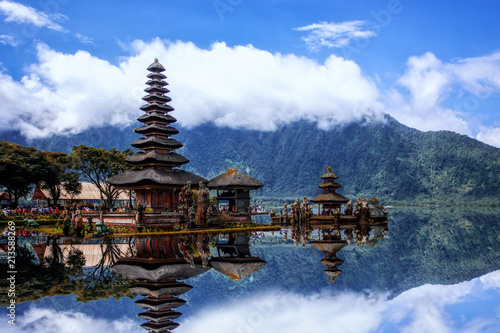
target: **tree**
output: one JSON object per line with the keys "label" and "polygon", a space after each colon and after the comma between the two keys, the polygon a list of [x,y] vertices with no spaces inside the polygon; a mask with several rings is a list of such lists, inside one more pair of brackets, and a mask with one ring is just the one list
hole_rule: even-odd
{"label": "tree", "polygon": [[73,199],[75,195],[80,194],[82,189],[82,185],[79,181],[79,177],[78,173],[74,172],[66,172],[64,176],[64,182],[62,185],[65,191],[70,195],[71,199]]}
{"label": "tree", "polygon": [[99,189],[102,202],[109,207],[113,207],[120,192],[120,191],[106,181],[108,178],[128,170],[131,166],[125,161],[126,157],[130,156],[133,152],[129,149],[122,151],[113,148],[109,150],[101,149],[80,145],[73,147],[73,151],[70,155],[72,162],[73,168],[78,171]]}
{"label": "tree", "polygon": [[42,183],[41,181],[39,186],[43,189],[47,189],[50,193],[50,197],[48,199],[48,205],[51,206],[57,203],[61,195],[62,185],[65,175],[67,169],[69,165],[69,158],[67,154],[63,153],[44,152],[42,153],[47,161]]}
{"label": "tree", "polygon": [[9,196],[13,199],[12,206],[17,207],[20,198],[28,195],[31,185],[44,180],[48,174],[49,163],[42,152],[32,147],[27,147],[11,143],[4,141],[0,141],[0,185],[5,187]]}

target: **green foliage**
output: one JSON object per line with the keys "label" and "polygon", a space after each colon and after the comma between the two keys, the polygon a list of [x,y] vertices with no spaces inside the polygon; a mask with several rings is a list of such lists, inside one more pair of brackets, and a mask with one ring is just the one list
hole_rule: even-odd
{"label": "green foliage", "polygon": [[82,185],[79,181],[79,175],[75,172],[67,172],[64,177],[64,184],[63,182],[62,186],[64,189],[70,196],[72,198],[80,193],[82,189]]}
{"label": "green foliage", "polygon": [[107,182],[108,178],[123,172],[131,167],[125,160],[127,156],[131,156],[132,152],[129,148],[123,151],[112,148],[109,151],[105,149],[101,149],[80,145],[74,147],[70,156],[73,168],[95,185],[99,190],[104,204],[108,207],[113,207],[120,191]]}
{"label": "green foliage", "polygon": [[32,147],[26,147],[4,141],[0,141],[0,185],[6,188],[9,195],[13,200],[12,206],[17,207],[20,198],[26,196],[30,190],[30,186],[40,181],[50,178],[49,166],[49,162],[42,152]]}
{"label": "green foliage", "polygon": [[69,252],[67,257],[66,260],[66,264],[69,268],[69,269],[72,274],[79,275],[82,273],[82,269],[86,262],[86,258],[81,250],[76,248],[72,248]]}

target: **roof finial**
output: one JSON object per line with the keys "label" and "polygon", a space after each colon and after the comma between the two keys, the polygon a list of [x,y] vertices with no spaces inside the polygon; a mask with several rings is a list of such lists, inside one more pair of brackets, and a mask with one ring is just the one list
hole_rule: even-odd
{"label": "roof finial", "polygon": [[154,60],[155,63],[158,63],[158,59],[156,57]]}
{"label": "roof finial", "polygon": [[329,166],[327,166],[327,172],[331,173],[331,167]]}

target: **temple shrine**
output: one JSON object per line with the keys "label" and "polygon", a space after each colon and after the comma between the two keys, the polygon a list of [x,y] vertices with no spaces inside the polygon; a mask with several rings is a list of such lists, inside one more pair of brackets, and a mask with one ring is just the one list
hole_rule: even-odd
{"label": "temple shrine", "polygon": [[345,204],[350,200],[334,191],[342,186],[334,181],[339,178],[331,171],[331,167],[329,165],[327,168],[327,172],[320,177],[325,181],[317,187],[323,188],[324,193],[313,197],[310,201],[316,204],[320,204],[320,210],[319,214],[324,215],[332,215],[333,212],[340,209],[342,204]]}
{"label": "temple shrine", "polygon": [[150,73],[146,76],[149,80],[145,83],[150,86],[144,90],[148,94],[142,98],[147,103],[139,108],[146,113],[137,119],[144,125],[133,131],[144,136],[132,142],[132,146],[141,150],[126,159],[135,167],[123,173],[109,178],[107,181],[119,189],[132,189],[136,194],[138,203],[155,211],[170,211],[175,209],[181,189],[189,182],[194,188],[198,188],[198,184],[209,182],[205,178],[180,169],[178,169],[190,160],[174,151],[184,145],[171,137],[180,132],[170,125],[177,121],[170,113],[175,109],[168,104],[172,99],[165,94],[170,92],[165,86],[169,84],[164,80],[166,76],[161,73],[166,70],[156,59],[147,69]]}
{"label": "temple shrine", "polygon": [[246,213],[248,208],[250,205],[250,190],[256,190],[263,186],[261,182],[247,175],[240,172],[237,169],[231,168],[228,171],[210,180],[206,187],[212,190],[217,190],[216,200],[219,207],[223,204],[227,205],[228,212],[239,213]]}
{"label": "temple shrine", "polygon": [[[358,198],[353,205],[351,200],[334,191],[342,186],[334,181],[338,178],[332,171],[328,165],[326,173],[322,175],[323,183],[318,186],[325,192],[316,196],[309,201],[319,206],[316,208],[311,208],[305,196],[301,204],[298,199],[292,205],[290,213],[286,202],[283,209],[278,216],[275,211],[271,213],[271,220],[273,225],[293,225],[306,220],[312,225],[333,225],[337,228],[346,229],[352,229],[359,228],[363,230],[367,226],[384,228],[388,222],[386,209],[371,207],[369,202],[365,199]],[[312,213],[314,209],[317,213]]]}
{"label": "temple shrine", "polygon": [[[104,219],[114,224],[137,223],[138,226],[149,225],[159,226],[178,223],[185,223],[192,227],[200,227],[208,224],[213,225],[221,214],[227,214],[233,222],[251,222],[250,201],[249,190],[255,190],[263,186],[261,182],[232,168],[209,181],[202,177],[179,168],[190,161],[174,151],[184,145],[171,137],[179,131],[170,125],[177,120],[169,114],[174,110],[169,104],[171,98],[166,95],[169,91],[166,87],[165,68],[156,60],[146,69],[150,72],[146,83],[149,87],[144,90],[148,94],[142,98],[147,103],[139,108],[146,113],[137,119],[144,125],[133,131],[144,136],[134,141],[131,145],[141,150],[126,159],[134,168],[108,179],[109,183],[121,190],[132,190],[136,193],[137,211],[135,216],[114,215],[99,216],[100,221]],[[217,191],[217,206],[211,204],[209,190]]]}

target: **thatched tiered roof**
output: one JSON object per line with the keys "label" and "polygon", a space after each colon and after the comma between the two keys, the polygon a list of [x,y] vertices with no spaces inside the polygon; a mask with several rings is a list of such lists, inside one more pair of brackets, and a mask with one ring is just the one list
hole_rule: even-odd
{"label": "thatched tiered roof", "polygon": [[112,266],[112,270],[129,278],[138,280],[143,279],[150,281],[158,282],[164,279],[185,279],[199,275],[211,269],[211,267],[204,267],[201,262],[201,259],[197,258],[194,259],[194,265],[192,266],[183,259],[154,259],[132,258],[129,257],[125,258],[121,258]]}
{"label": "thatched tiered roof", "polygon": [[336,189],[342,186],[334,181],[338,178],[331,170],[331,168],[329,165],[327,168],[327,172],[320,177],[325,181],[321,185],[317,186],[324,190],[324,193],[316,196],[311,199],[310,198],[311,202],[319,204],[335,205],[339,205],[347,203],[349,199],[340,194],[334,192]]}
{"label": "thatched tiered roof", "polygon": [[222,274],[227,276],[234,280],[239,280],[246,276],[250,275],[260,270],[266,265],[265,261],[257,257],[236,258],[230,257],[213,257],[209,262],[213,268],[215,270]]}
{"label": "thatched tiered roof", "polygon": [[232,168],[220,175],[210,180],[206,186],[210,189],[246,189],[255,190],[263,186],[261,182],[245,174],[238,171],[237,169]]}

